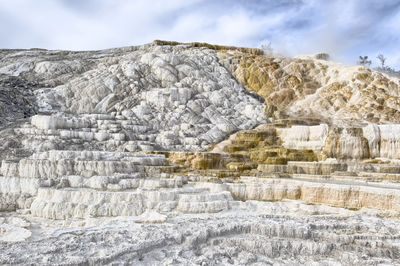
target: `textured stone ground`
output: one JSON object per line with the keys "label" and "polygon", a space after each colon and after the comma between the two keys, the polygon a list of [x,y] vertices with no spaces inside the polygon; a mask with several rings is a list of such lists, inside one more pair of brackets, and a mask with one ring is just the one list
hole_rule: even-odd
{"label": "textured stone ground", "polygon": [[89,264],[170,265],[400,265],[400,125],[396,124],[399,112],[399,80],[361,67],[349,67],[324,60],[325,55],[290,58],[262,54],[260,50],[195,43],[189,44],[158,41],[148,45],[87,52],[32,50],[0,50],[0,160],[0,264],[83,265]]}

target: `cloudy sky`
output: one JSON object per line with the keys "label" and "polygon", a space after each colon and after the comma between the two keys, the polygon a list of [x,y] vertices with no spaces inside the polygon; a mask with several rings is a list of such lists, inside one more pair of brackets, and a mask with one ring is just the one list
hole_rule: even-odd
{"label": "cloudy sky", "polygon": [[264,43],[271,42],[274,50],[287,55],[292,55],[327,52],[336,60],[352,64],[356,61],[359,55],[368,55],[375,63],[377,54],[382,53],[388,58],[387,64],[400,70],[400,0],[129,0],[0,0],[0,48],[28,48],[37,47],[51,49],[87,50],[143,44],[156,39],[174,40],[184,42],[197,41],[240,46],[257,47]]}

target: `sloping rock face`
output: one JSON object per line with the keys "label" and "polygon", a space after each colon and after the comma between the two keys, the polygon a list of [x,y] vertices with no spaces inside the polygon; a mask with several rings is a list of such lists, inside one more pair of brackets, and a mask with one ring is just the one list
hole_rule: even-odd
{"label": "sloping rock face", "polygon": [[0,220],[0,264],[29,264],[52,265],[70,264],[195,265],[359,265],[400,264],[400,125],[396,124],[399,117],[399,80],[361,67],[348,67],[330,62],[325,54],[294,58],[266,55],[260,50],[196,43],[183,44],[175,42],[157,41],[147,45],[86,52],[31,50],[0,50]]}
{"label": "sloping rock face", "polygon": [[[10,53],[0,64],[0,73],[23,76],[28,80],[43,83],[50,87],[35,91],[38,101],[39,111],[54,114],[47,122],[44,117],[33,120],[33,125],[40,129],[90,129],[93,134],[110,129],[124,135],[123,140],[135,142],[140,149],[175,150],[183,150],[198,151],[207,149],[211,144],[222,140],[229,134],[238,130],[250,128],[266,121],[262,113],[265,104],[245,90],[220,63],[216,52],[208,49],[188,49],[183,46],[149,46],[85,53],[32,51],[24,53]],[[76,124],[69,124],[61,120],[76,119]],[[87,114],[99,114],[95,118]]]}

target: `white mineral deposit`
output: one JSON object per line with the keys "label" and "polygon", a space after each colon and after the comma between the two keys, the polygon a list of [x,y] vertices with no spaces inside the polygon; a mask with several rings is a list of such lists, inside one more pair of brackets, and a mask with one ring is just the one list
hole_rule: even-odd
{"label": "white mineral deposit", "polygon": [[147,45],[83,52],[37,50],[0,50],[0,91],[13,91],[20,104],[10,104],[0,93],[0,264],[55,265],[384,265],[400,265],[400,123],[400,80],[360,66],[346,66],[311,55],[292,58],[267,54],[255,49],[156,41]]}

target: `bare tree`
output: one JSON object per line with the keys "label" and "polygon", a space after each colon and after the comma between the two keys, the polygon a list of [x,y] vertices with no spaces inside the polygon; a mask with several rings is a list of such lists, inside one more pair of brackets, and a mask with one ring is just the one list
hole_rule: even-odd
{"label": "bare tree", "polygon": [[370,60],[368,60],[368,56],[359,56],[359,61],[357,62],[358,64],[363,66],[365,67],[369,67],[371,65],[372,61]]}
{"label": "bare tree", "polygon": [[379,60],[381,64],[382,69],[386,68],[385,67],[385,62],[387,58],[385,58],[383,54],[379,54],[377,57]]}
{"label": "bare tree", "polygon": [[268,42],[268,44],[262,44],[260,47],[261,49],[267,52],[272,53],[273,50],[271,42]]}
{"label": "bare tree", "polygon": [[398,77],[399,79],[400,75],[400,71],[396,70],[393,68],[385,64],[387,59],[383,54],[379,54],[377,57],[379,60],[381,65],[373,69],[380,72],[387,74],[391,76]]}

